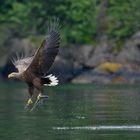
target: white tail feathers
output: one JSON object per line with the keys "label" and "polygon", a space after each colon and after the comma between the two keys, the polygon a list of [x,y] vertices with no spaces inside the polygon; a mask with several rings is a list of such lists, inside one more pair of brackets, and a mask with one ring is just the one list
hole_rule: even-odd
{"label": "white tail feathers", "polygon": [[54,86],[58,85],[58,81],[59,82],[56,76],[55,76],[51,74],[49,75],[48,75],[45,77],[43,78],[47,78],[51,81],[50,82],[49,84],[43,84],[46,86]]}

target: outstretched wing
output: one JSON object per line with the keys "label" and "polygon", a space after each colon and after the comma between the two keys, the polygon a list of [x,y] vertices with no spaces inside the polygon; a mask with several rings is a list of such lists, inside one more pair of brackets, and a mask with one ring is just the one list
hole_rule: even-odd
{"label": "outstretched wing", "polygon": [[57,54],[59,50],[60,40],[60,28],[59,23],[57,19],[56,19],[52,21],[51,20],[49,27],[48,35],[47,36],[43,41],[41,45],[37,51],[36,52],[32,61],[27,70],[28,71],[33,72],[33,73],[38,75],[40,76],[44,76],[46,73],[50,68],[54,61]]}
{"label": "outstretched wing", "polygon": [[33,59],[33,57],[27,57],[25,58],[18,58],[16,61],[15,58],[12,62],[16,68],[17,68],[19,73],[21,73],[25,71],[26,71],[26,70],[32,61]]}

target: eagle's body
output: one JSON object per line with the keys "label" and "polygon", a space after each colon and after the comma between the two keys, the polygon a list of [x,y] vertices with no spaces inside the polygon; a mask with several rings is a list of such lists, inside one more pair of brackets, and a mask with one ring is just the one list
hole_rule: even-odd
{"label": "eagle's body", "polygon": [[14,72],[8,75],[9,78],[16,78],[27,83],[30,96],[30,97],[27,104],[28,107],[32,102],[32,100],[31,99],[34,93],[34,88],[36,88],[39,92],[39,94],[37,100],[38,101],[42,98],[48,97],[44,95],[43,94],[43,85],[45,85],[54,86],[58,84],[58,81],[56,77],[51,74],[52,75],[46,75],[51,66],[52,65],[59,50],[60,41],[60,37],[58,20],[54,20],[53,22],[50,22],[48,35],[47,36],[43,41],[41,45],[38,49],[34,55],[35,56],[30,57],[18,58],[18,59],[13,61],[13,63],[18,70],[18,73]]}

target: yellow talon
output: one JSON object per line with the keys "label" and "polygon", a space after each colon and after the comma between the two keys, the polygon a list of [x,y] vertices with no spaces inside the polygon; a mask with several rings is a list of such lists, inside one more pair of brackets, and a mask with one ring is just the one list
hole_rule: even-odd
{"label": "yellow talon", "polygon": [[41,96],[41,95],[40,93],[37,97],[37,100],[40,100]]}
{"label": "yellow talon", "polygon": [[27,103],[27,105],[29,105],[33,103],[31,98],[30,97]]}

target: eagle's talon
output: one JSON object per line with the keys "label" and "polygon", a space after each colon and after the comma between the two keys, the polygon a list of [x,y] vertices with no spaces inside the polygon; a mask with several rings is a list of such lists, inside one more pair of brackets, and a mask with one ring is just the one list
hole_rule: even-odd
{"label": "eagle's talon", "polygon": [[40,98],[43,99],[48,99],[50,97],[46,95],[41,95]]}
{"label": "eagle's talon", "polygon": [[47,98],[48,100],[48,96],[47,95],[43,95],[39,94],[36,101],[33,106],[31,110],[29,111],[33,111],[38,105],[44,104],[43,103]]}
{"label": "eagle's talon", "polygon": [[32,99],[30,97],[27,103],[29,105],[33,103]]}
{"label": "eagle's talon", "polygon": [[27,109],[32,103],[33,105],[33,102],[31,98],[29,98],[29,101],[28,99],[26,106],[25,104],[25,109]]}
{"label": "eagle's talon", "polygon": [[37,97],[37,100],[40,100],[42,95],[40,93]]}
{"label": "eagle's talon", "polygon": [[50,97],[46,95],[45,95],[39,94],[37,98],[37,100],[46,99]]}

